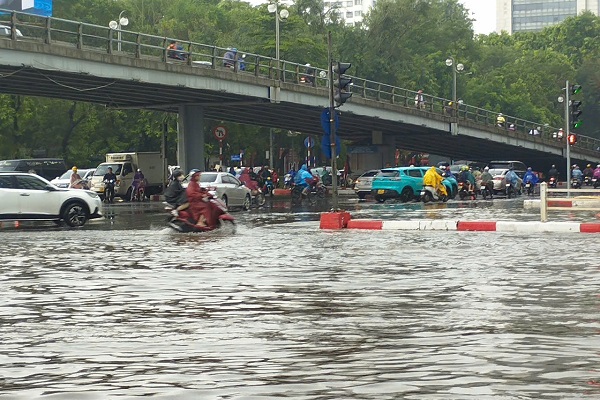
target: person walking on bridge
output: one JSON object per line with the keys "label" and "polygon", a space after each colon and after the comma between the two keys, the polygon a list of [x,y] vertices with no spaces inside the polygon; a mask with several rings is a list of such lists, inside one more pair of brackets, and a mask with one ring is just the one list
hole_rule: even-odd
{"label": "person walking on bridge", "polygon": [[505,127],[506,121],[506,120],[502,113],[500,113],[497,115],[496,122],[497,126],[503,128]]}

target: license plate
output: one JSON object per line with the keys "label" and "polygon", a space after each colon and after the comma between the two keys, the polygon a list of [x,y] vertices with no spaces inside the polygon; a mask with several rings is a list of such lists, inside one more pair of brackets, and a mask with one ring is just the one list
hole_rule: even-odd
{"label": "license plate", "polygon": [[379,194],[384,194],[385,192],[385,190],[380,189],[376,192]]}

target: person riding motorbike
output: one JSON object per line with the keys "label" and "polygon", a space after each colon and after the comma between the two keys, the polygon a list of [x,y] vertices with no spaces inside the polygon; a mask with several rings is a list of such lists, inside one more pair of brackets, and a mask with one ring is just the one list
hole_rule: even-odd
{"label": "person riding motorbike", "polygon": [[593,178],[600,179],[600,164],[598,164],[596,168],[593,173]]}
{"label": "person riding motorbike", "polygon": [[510,167],[505,176],[505,182],[510,183],[515,192],[519,191],[518,185],[519,183],[519,179],[518,175],[514,172],[514,168]]}
{"label": "person riding motorbike", "polygon": [[551,167],[551,168],[548,173],[548,177],[550,178],[554,177],[557,181],[559,173],[555,165],[553,164]]}
{"label": "person riding motorbike", "polygon": [[252,179],[252,177],[250,173],[251,169],[250,168],[246,168],[244,169],[243,169],[240,175],[239,179],[247,188],[251,190],[253,196],[257,195],[257,191],[259,188],[258,182],[254,179]]}
{"label": "person riding motorbike", "polygon": [[457,182],[461,183],[461,182],[466,185],[467,191],[471,192],[474,190],[475,186],[475,180],[472,174],[469,169],[467,165],[463,166],[460,173],[458,174],[457,178]]}
{"label": "person riding motorbike", "polygon": [[444,178],[437,172],[437,167],[433,166],[428,170],[427,170],[423,178],[423,186],[430,186],[434,188],[439,195],[447,196],[448,194],[446,189],[442,182]]}
{"label": "person riding motorbike", "polygon": [[268,166],[264,165],[260,172],[260,178],[263,185],[265,184],[268,179],[268,178],[272,178],[272,176],[271,171],[270,171]]}
{"label": "person riding motorbike", "polygon": [[586,177],[592,177],[594,172],[594,169],[593,169],[591,164],[587,164],[586,168],[583,171],[583,176]]}
{"label": "person riding motorbike", "polygon": [[528,167],[526,172],[524,175],[523,180],[523,184],[526,185],[527,183],[531,183],[534,188],[537,183],[538,183],[538,179],[537,175],[533,172],[531,167]]}
{"label": "person riding motorbike", "polygon": [[211,195],[206,188],[201,187],[199,183],[201,175],[200,171],[196,169],[192,169],[189,174],[190,178],[190,181],[186,190],[186,194],[188,199],[189,205],[188,209],[195,224],[200,227],[214,227],[216,222],[213,217],[214,214],[213,207],[210,202]]}
{"label": "person riding motorbike", "polygon": [[184,178],[184,173],[180,170],[176,170],[173,174],[174,180],[169,184],[164,193],[165,197],[165,201],[169,204],[174,207],[173,215],[178,215],[178,211],[180,211],[188,206],[187,202],[186,189],[184,189],[181,182]]}
{"label": "person riding motorbike", "polygon": [[303,164],[298,172],[295,177],[294,183],[298,186],[302,187],[302,195],[305,196],[309,194],[310,188],[314,181],[314,178],[312,174],[308,169],[307,165]]}
{"label": "person riding motorbike", "polygon": [[227,51],[224,55],[223,62],[223,66],[226,67],[233,68],[234,66],[237,54],[237,50],[236,48],[232,48]]}
{"label": "person riding motorbike", "polygon": [[80,182],[82,179],[80,175],[77,173],[78,169],[75,165],[72,168],[72,175],[71,173],[69,188],[76,188],[81,189],[82,187]]}
{"label": "person riding motorbike", "polygon": [[138,197],[139,199],[138,193],[139,189],[143,187],[145,187],[145,177],[141,170],[141,169],[138,168],[134,176],[134,178],[132,184],[131,200],[132,200],[136,197]]}
{"label": "person riding motorbike", "polygon": [[580,184],[583,180],[583,174],[578,165],[574,165],[573,169],[571,173],[572,178],[577,179],[579,182]]}
{"label": "person riding motorbike", "polygon": [[490,197],[492,197],[493,191],[493,177],[489,172],[489,167],[486,166],[483,172],[480,177],[481,179],[481,185],[482,189],[485,185],[490,193]]}
{"label": "person riding motorbike", "polygon": [[443,172],[443,176],[447,178],[456,178],[452,172],[450,168],[450,166],[446,166],[444,171]]}

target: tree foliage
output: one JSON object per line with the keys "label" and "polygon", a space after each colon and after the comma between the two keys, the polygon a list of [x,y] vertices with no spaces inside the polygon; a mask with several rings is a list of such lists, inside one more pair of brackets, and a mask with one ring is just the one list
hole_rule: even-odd
{"label": "tree foliage", "polygon": [[[327,33],[333,33],[333,59],[353,63],[351,74],[413,90],[422,89],[429,94],[450,99],[452,88],[452,72],[444,62],[449,55],[465,65],[465,71],[458,76],[458,95],[468,104],[501,112],[543,124],[562,125],[563,109],[556,101],[567,79],[583,85],[584,134],[600,137],[600,72],[597,67],[600,50],[600,18],[586,12],[537,33],[474,35],[468,11],[456,0],[379,0],[361,24],[346,26],[334,7],[328,10],[322,0],[298,0],[289,7],[290,17],[280,27],[280,51],[282,59],[327,67]],[[0,95],[0,158],[23,157],[38,155],[63,156],[70,163],[83,166],[92,165],[103,158],[107,151],[154,150],[159,149],[164,126],[168,127],[169,155],[174,159],[177,116],[142,110],[118,110],[91,104],[40,98]],[[266,4],[253,7],[249,3],[232,0],[62,0],[54,4],[54,16],[106,26],[122,13],[129,18],[128,30],[226,47],[236,47],[248,52],[275,57],[275,15],[268,12]],[[225,155],[236,154],[243,148],[261,162],[268,147],[268,128],[228,124],[231,133]],[[207,152],[218,155],[218,145],[210,133],[218,121],[206,121]],[[291,147],[294,139],[276,131],[276,147]]]}

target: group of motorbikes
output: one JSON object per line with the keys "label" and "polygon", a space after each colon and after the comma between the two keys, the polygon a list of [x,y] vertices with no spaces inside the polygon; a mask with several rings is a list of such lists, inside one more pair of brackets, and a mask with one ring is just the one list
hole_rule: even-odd
{"label": "group of motorbikes", "polygon": [[577,189],[582,187],[583,186],[591,186],[595,189],[599,187],[600,187],[600,180],[598,177],[590,176],[585,176],[584,175],[583,180],[575,178],[571,178],[570,184],[572,188]]}

